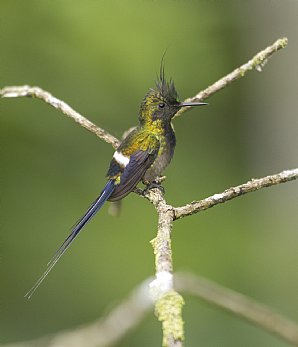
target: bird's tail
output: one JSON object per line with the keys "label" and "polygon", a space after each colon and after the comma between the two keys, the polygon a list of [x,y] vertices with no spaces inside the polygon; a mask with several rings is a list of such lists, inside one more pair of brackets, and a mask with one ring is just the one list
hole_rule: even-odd
{"label": "bird's tail", "polygon": [[30,290],[26,293],[25,297],[29,299],[34,293],[61,257],[82,229],[91,219],[98,211],[103,205],[113,192],[115,188],[114,180],[109,180],[105,187],[97,199],[93,202],[89,208],[72,229],[69,235],[62,244],[48,263],[45,271]]}

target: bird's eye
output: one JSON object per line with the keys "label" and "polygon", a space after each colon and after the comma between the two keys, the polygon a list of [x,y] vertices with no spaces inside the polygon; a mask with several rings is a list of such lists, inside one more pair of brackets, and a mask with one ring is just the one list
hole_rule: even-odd
{"label": "bird's eye", "polygon": [[162,102],[158,104],[158,107],[161,109],[165,107],[165,103]]}

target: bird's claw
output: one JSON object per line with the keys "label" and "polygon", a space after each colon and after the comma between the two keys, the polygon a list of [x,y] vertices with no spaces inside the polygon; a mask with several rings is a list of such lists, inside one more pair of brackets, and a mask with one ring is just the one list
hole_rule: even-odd
{"label": "bird's claw", "polygon": [[156,188],[160,190],[163,195],[164,195],[165,191],[164,187],[159,184],[159,182],[154,182],[156,181],[149,183],[145,188],[143,191],[143,195],[144,195],[151,189],[152,189]]}

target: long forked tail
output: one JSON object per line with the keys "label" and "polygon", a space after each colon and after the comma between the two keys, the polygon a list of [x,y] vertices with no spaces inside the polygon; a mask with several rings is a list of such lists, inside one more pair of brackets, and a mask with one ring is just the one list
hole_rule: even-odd
{"label": "long forked tail", "polygon": [[82,229],[87,223],[98,211],[103,205],[113,192],[115,188],[114,182],[113,180],[109,180],[105,187],[97,199],[93,202],[89,208],[79,221],[74,226],[69,235],[62,244],[48,263],[45,271],[42,275],[36,282],[34,285],[25,295],[29,300],[31,297],[52,269]]}

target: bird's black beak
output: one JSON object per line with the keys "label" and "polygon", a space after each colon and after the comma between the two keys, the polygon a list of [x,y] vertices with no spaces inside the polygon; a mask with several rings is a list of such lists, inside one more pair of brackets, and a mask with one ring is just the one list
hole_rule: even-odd
{"label": "bird's black beak", "polygon": [[199,106],[208,105],[208,103],[200,102],[183,102],[178,105],[181,107],[185,107],[189,106],[190,107],[195,106]]}

